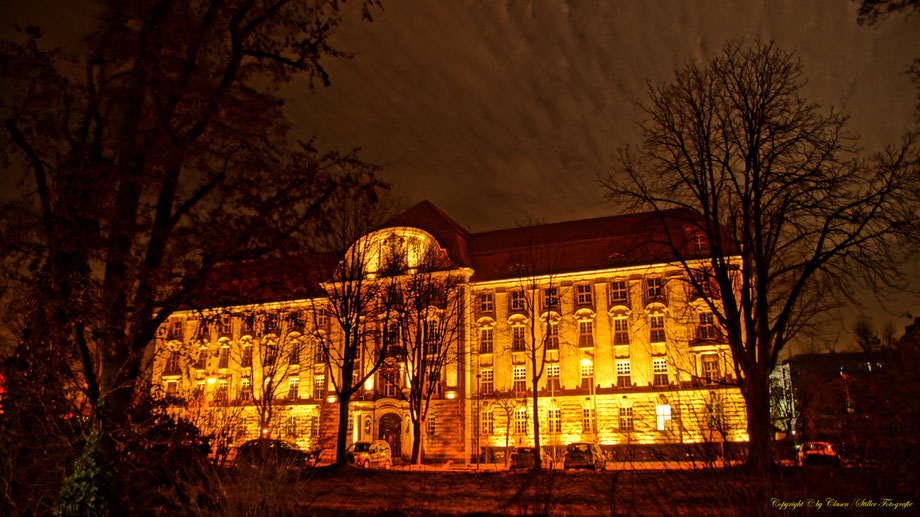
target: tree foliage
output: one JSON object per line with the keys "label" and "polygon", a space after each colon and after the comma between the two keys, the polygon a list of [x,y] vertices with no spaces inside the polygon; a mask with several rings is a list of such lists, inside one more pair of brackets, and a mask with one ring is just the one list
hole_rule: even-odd
{"label": "tree foliage", "polygon": [[[605,181],[611,200],[633,208],[659,212],[678,207],[686,214],[686,228],[670,228],[665,243],[684,267],[689,285],[699,292],[725,332],[734,359],[736,375],[747,404],[751,462],[762,467],[770,462],[769,375],[781,350],[796,337],[804,335],[825,309],[852,295],[859,279],[873,286],[885,285],[895,272],[900,254],[896,237],[906,237],[916,209],[915,177],[893,164],[904,157],[893,151],[870,166],[858,156],[842,115],[810,103],[800,93],[805,80],[802,65],[793,55],[765,42],[748,46],[730,41],[719,55],[701,65],[693,63],[679,70],[671,83],[650,86],[650,101],[644,108],[647,118],[642,124],[643,143],[638,152],[623,150],[619,168]],[[702,236],[703,250],[687,245],[690,236]],[[706,258],[702,270],[691,259]],[[701,281],[717,286],[710,294]]]}
{"label": "tree foliage", "polygon": [[[6,364],[17,369],[39,366],[68,384],[65,389],[81,391],[90,406],[86,421],[102,429],[101,447],[111,449],[116,429],[130,429],[130,406],[141,391],[155,331],[175,309],[200,302],[209,275],[218,265],[300,250],[307,237],[325,228],[331,195],[345,191],[359,197],[380,186],[354,153],[321,152],[310,142],[292,142],[278,91],[279,86],[302,76],[312,85],[330,83],[321,59],[344,55],[328,43],[342,17],[336,0],[177,1],[161,0],[124,2],[100,0],[95,28],[72,54],[43,48],[39,29],[29,28],[19,41],[0,41],[0,76],[11,92],[0,105],[3,122],[0,157],[18,178],[17,190],[0,208],[5,329],[13,344],[6,351],[17,359]],[[364,1],[365,16],[376,1]]]}

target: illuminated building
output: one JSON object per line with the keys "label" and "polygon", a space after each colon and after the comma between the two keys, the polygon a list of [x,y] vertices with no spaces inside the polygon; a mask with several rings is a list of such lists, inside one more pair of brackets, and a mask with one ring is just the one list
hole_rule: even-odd
{"label": "illuminated building", "polygon": [[[538,387],[542,446],[596,440],[609,449],[747,441],[744,403],[736,385],[730,352],[706,300],[720,304],[718,289],[705,278],[707,247],[683,212],[616,216],[478,233],[470,233],[426,201],[407,210],[361,242],[384,249],[392,239],[414,239],[446,256],[459,275],[460,330],[454,343],[458,359],[445,366],[424,434],[426,460],[470,461],[475,452],[503,448],[508,430],[510,446],[533,444],[531,347],[546,348],[545,370]],[[259,434],[254,400],[267,380],[252,370],[282,364],[269,379],[278,394],[269,434],[291,440],[304,448],[333,448],[338,415],[333,385],[334,375],[314,341],[318,335],[334,345],[339,338],[333,317],[316,311],[326,303],[314,290],[259,292],[243,279],[236,286],[243,297],[252,292],[253,302],[175,313],[162,327],[153,379],[155,387],[176,398],[177,408],[220,414],[229,443],[238,444]],[[409,456],[412,436],[404,394],[406,380],[404,366],[391,361],[369,378],[350,406],[350,440],[388,439],[397,455]],[[678,254],[701,273],[693,284],[675,258]]]}

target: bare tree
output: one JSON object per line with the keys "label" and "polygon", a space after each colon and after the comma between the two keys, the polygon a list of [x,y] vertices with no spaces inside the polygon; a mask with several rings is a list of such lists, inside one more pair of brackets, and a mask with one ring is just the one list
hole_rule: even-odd
{"label": "bare tree", "polygon": [[904,197],[908,179],[898,167],[868,168],[856,155],[844,127],[845,119],[834,111],[824,112],[799,95],[804,82],[802,66],[793,56],[766,42],[747,47],[738,42],[729,42],[720,54],[703,65],[691,64],[678,71],[671,84],[650,87],[651,103],[644,108],[648,118],[642,125],[644,141],[638,155],[624,149],[618,170],[605,181],[611,200],[658,213],[669,255],[682,264],[688,285],[699,292],[725,332],[735,362],[735,372],[748,409],[749,463],[761,469],[772,463],[769,375],[781,350],[817,320],[822,310],[846,296],[857,277],[878,286],[895,271],[897,251],[891,238],[909,220],[911,208]]}
{"label": "bare tree", "polygon": [[[315,337],[317,346],[321,347],[328,369],[329,385],[336,396],[339,406],[339,418],[336,439],[336,465],[344,465],[346,460],[348,407],[353,397],[363,386],[366,380],[376,373],[385,358],[384,336],[389,335],[392,309],[385,297],[381,296],[383,284],[375,280],[379,263],[379,249],[372,233],[382,224],[388,214],[386,204],[379,201],[376,185],[366,196],[356,197],[344,195],[334,197],[332,203],[336,208],[329,228],[315,243],[321,257],[313,267],[321,295],[320,299],[313,299],[311,312],[318,333]],[[331,327],[324,321],[328,319],[340,334],[337,339],[333,339]]]}
{"label": "bare tree", "polygon": [[423,455],[423,436],[429,416],[432,398],[443,394],[443,375],[449,365],[456,364],[459,359],[459,343],[463,307],[459,285],[465,281],[464,273],[453,266],[444,250],[417,237],[393,233],[388,247],[389,254],[381,272],[384,276],[386,304],[393,309],[390,318],[398,335],[398,344],[393,349],[395,358],[406,366],[408,389],[405,393],[413,426],[412,464],[421,464]]}
{"label": "bare tree", "polygon": [[526,408],[526,400],[519,398],[519,393],[513,390],[505,390],[501,391],[494,391],[484,402],[484,409],[495,408],[501,410],[505,417],[506,426],[505,429],[505,450],[504,457],[505,467],[508,467],[510,458],[510,438],[514,422],[514,416],[515,412],[522,408]]}
{"label": "bare tree", "polygon": [[561,301],[564,294],[557,277],[564,251],[560,245],[542,244],[535,221],[527,220],[521,231],[526,232],[525,245],[512,252],[518,291],[522,305],[517,324],[512,327],[512,332],[524,331],[522,335],[512,335],[512,353],[516,350],[525,351],[531,367],[530,378],[534,434],[534,470],[540,470],[542,466],[539,400],[539,385],[546,371],[548,350],[559,350],[561,338],[560,327],[562,320]]}

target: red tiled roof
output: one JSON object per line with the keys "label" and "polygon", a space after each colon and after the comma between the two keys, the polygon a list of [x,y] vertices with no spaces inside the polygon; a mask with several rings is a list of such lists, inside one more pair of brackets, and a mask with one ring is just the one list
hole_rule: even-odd
{"label": "red tiled roof", "polygon": [[[382,228],[401,226],[419,228],[429,233],[446,249],[453,264],[460,267],[471,267],[474,271],[473,281],[483,281],[518,277],[523,268],[527,275],[554,274],[667,262],[677,259],[668,240],[680,249],[686,249],[695,218],[691,212],[684,210],[631,214],[563,222],[477,233],[470,233],[428,201],[423,201],[389,220]],[[199,305],[212,307],[310,298],[321,294],[318,284],[320,272],[332,270],[331,255],[311,254],[299,257],[268,260],[221,267],[213,272]]]}

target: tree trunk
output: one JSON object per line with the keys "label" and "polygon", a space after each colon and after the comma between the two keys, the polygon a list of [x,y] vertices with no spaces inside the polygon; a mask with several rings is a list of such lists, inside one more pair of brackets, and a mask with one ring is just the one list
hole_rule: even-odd
{"label": "tree trunk", "polygon": [[339,408],[339,416],[336,445],[336,466],[344,466],[346,463],[346,457],[345,453],[347,445],[348,434],[347,427],[348,423],[349,397],[340,395],[338,404]]}
{"label": "tree trunk", "polygon": [[423,451],[422,438],[422,432],[425,422],[420,420],[413,422],[413,444],[411,456],[411,463],[419,466],[422,462]]}
{"label": "tree trunk", "polygon": [[747,426],[749,437],[748,465],[757,472],[768,474],[773,465],[772,436],[772,427],[770,415],[770,399],[766,379],[750,379],[745,384],[743,391],[747,407]]}
{"label": "tree trunk", "polygon": [[533,387],[533,411],[534,439],[533,464],[535,470],[539,470],[542,468],[541,459],[541,446],[539,422],[539,408],[538,404],[539,398],[537,382],[535,380]]}

